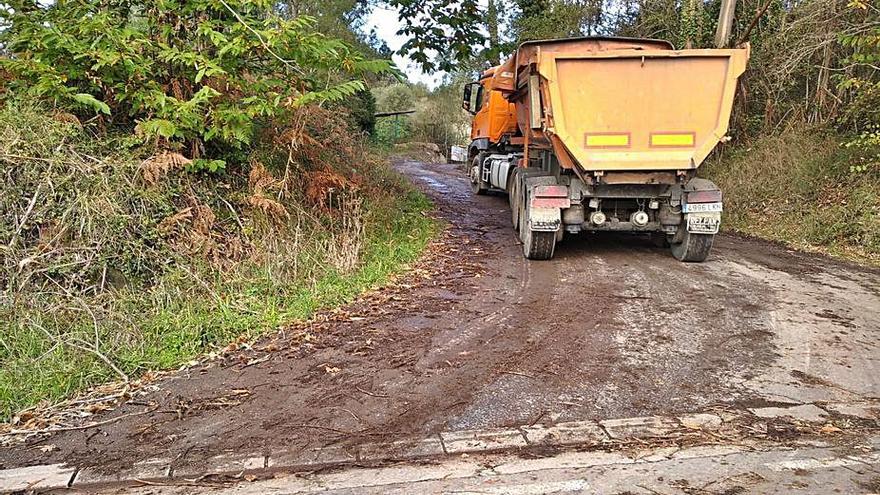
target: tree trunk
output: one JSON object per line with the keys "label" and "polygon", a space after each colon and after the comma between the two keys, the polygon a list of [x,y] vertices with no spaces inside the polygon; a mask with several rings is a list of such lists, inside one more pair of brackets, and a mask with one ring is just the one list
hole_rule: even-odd
{"label": "tree trunk", "polygon": [[837,25],[837,1],[832,1],[829,9],[830,13],[829,19],[824,23],[825,29],[825,45],[823,51],[821,64],[818,75],[814,106],[810,120],[813,122],[821,122],[828,119],[832,112],[829,108],[829,104],[831,91],[830,86],[830,73],[832,61],[832,55],[834,44],[833,40],[836,35]]}

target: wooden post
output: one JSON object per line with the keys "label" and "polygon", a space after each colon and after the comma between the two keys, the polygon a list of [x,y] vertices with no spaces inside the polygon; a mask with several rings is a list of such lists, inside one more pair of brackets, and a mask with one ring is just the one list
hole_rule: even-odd
{"label": "wooden post", "polygon": [[716,48],[725,48],[727,45],[731,34],[736,6],[736,0],[722,0],[721,6],[719,14],[715,37],[715,44]]}

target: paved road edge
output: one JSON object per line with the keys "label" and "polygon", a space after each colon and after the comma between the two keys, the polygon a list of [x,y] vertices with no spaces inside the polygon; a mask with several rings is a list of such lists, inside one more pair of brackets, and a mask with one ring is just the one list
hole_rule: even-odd
{"label": "paved road edge", "polygon": [[848,417],[873,423],[876,429],[880,400],[868,400],[859,402],[798,404],[735,410],[726,409],[676,416],[656,416],[559,423],[551,425],[523,425],[515,428],[453,431],[441,433],[424,438],[386,443],[362,444],[355,446],[331,446],[309,450],[281,450],[265,453],[231,453],[214,456],[202,462],[188,462],[180,459],[158,458],[139,462],[128,469],[109,474],[95,468],[52,464],[0,470],[0,494],[21,490],[79,488],[147,482],[166,482],[199,480],[212,476],[236,476],[275,472],[303,472],[355,466],[366,467],[396,462],[428,461],[452,456],[536,450],[543,452],[576,448],[611,450],[634,443],[644,447],[649,439],[656,445],[690,439],[690,445],[710,444],[723,445],[716,432],[760,421],[787,421],[803,425],[821,425],[836,417]]}

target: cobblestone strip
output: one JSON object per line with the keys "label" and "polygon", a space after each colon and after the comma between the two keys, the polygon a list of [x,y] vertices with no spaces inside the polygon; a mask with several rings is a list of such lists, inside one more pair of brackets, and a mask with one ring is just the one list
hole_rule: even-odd
{"label": "cobblestone strip", "polygon": [[[611,446],[626,442],[673,438],[677,435],[722,428],[726,422],[745,417],[760,421],[783,418],[806,423],[824,423],[833,413],[864,419],[877,419],[880,405],[873,401],[848,403],[795,404],[785,407],[769,407],[719,413],[700,413],[677,416],[657,416],[559,423],[551,425],[528,425],[510,429],[492,429],[443,432],[426,438],[385,443],[366,444],[354,447],[332,446],[317,449],[260,453],[222,454],[200,462],[183,462],[164,458],[150,459],[137,463],[128,470],[107,473],[92,467],[78,468],[55,464],[0,470],[0,493],[29,490],[116,484],[138,481],[159,481],[173,479],[192,479],[207,475],[238,475],[269,470],[306,471],[330,467],[376,465],[388,462],[407,461],[492,452],[505,452],[533,448]],[[735,446],[715,446],[711,449],[735,449]],[[670,455],[677,449],[671,447]]]}

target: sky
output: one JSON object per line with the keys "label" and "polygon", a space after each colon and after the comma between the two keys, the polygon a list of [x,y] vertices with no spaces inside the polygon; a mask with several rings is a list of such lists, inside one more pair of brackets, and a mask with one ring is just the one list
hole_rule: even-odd
{"label": "sky", "polygon": [[[375,29],[379,38],[386,42],[389,48],[396,52],[407,39],[396,34],[402,26],[398,19],[398,14],[396,10],[381,5],[373,7],[365,22],[364,30],[368,33],[371,29]],[[392,58],[397,65],[407,76],[411,82],[423,82],[430,88],[435,88],[440,84],[445,73],[437,72],[430,74],[423,73],[420,68],[406,57],[395,54]]]}

